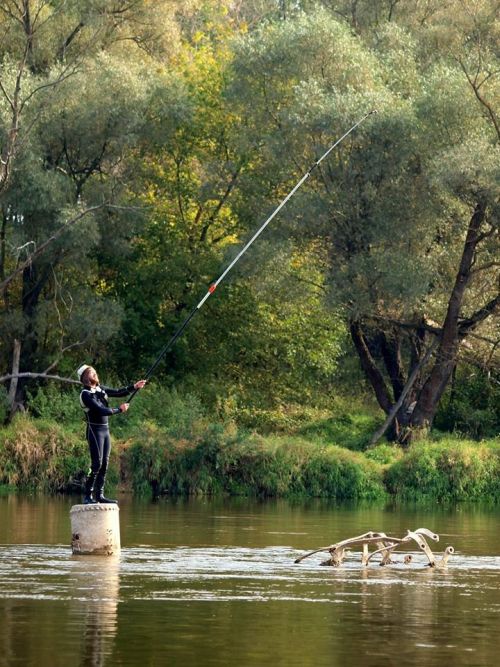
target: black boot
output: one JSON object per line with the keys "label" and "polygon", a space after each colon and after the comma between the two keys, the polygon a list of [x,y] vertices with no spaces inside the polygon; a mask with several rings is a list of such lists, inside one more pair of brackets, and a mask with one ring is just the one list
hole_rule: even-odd
{"label": "black boot", "polygon": [[96,501],[99,503],[108,504],[118,504],[117,500],[107,498],[103,495],[103,491],[105,480],[105,475],[100,475],[99,479],[97,480],[95,494]]}
{"label": "black boot", "polygon": [[98,501],[94,499],[93,494],[94,486],[97,475],[97,473],[90,471],[87,479],[85,485],[85,495],[83,500],[83,504],[96,504]]}
{"label": "black boot", "polygon": [[96,496],[96,501],[99,503],[118,504],[118,500],[112,499],[110,499],[101,494]]}

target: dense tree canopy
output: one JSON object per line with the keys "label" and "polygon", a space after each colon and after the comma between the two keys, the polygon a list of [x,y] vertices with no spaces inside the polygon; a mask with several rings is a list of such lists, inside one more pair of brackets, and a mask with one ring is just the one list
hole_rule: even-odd
{"label": "dense tree canopy", "polygon": [[[0,355],[5,372],[11,368],[15,340],[20,341],[19,371],[71,374],[84,358],[121,377],[142,373],[169,336],[249,236],[329,145],[371,109],[378,109],[328,157],[254,246],[159,369],[166,382],[181,382],[218,406],[231,401],[238,407],[327,400],[338,391],[336,373],[341,355],[356,356],[375,398],[391,422],[392,435],[404,441],[411,432],[431,426],[441,399],[460,365],[473,364],[493,377],[499,368],[500,65],[499,60],[500,4],[495,0],[462,1],[358,0],[286,1],[270,0],[100,1],[0,0],[0,283],[2,287]],[[19,383],[17,401],[24,401],[24,385]]]}

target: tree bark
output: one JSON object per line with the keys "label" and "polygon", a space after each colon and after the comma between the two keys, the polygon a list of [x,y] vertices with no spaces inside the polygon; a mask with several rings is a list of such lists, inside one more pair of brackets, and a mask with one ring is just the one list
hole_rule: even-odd
{"label": "tree bark", "polygon": [[380,406],[387,415],[390,411],[392,406],[392,401],[383,376],[377,367],[367,345],[361,325],[358,320],[350,323],[350,331],[353,342],[358,354],[365,375],[373,387],[377,400]]}
{"label": "tree bark", "polygon": [[21,342],[15,338],[13,347],[12,370],[12,378],[10,382],[8,397],[8,402],[10,417],[14,414],[16,406],[16,399],[18,379],[21,349]]}
{"label": "tree bark", "polygon": [[0,383],[15,379],[21,378],[38,379],[36,378],[45,379],[50,379],[81,386],[81,382],[78,380],[74,380],[70,378],[63,377],[58,375],[46,373],[22,372],[21,373],[17,372],[2,376],[0,376]]}
{"label": "tree bark", "polygon": [[383,424],[374,434],[369,445],[374,446],[380,439],[391,425],[400,410],[406,403],[405,399],[410,393],[414,385],[418,378],[421,369],[427,362],[436,346],[437,341],[435,341],[433,345],[431,345],[423,357],[413,369],[412,372],[397,401],[392,408]]}
{"label": "tree bark", "polygon": [[469,281],[477,244],[480,240],[480,229],[485,217],[486,205],[482,202],[478,202],[470,221],[459,267],[449,301],[446,315],[441,334],[435,363],[423,387],[412,416],[411,423],[412,427],[426,431],[431,427],[442,394],[448,383],[457,362],[457,355],[460,342],[459,319],[464,297],[465,290]]}
{"label": "tree bark", "polygon": [[381,344],[382,355],[391,383],[393,389],[394,399],[398,400],[406,384],[406,379],[401,356],[401,341],[399,335],[396,331],[391,331],[388,335],[385,331],[382,335]]}

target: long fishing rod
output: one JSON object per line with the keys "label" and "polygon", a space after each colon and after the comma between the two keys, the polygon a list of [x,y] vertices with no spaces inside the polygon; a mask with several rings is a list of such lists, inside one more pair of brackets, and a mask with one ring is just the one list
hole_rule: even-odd
{"label": "long fishing rod", "polygon": [[[171,349],[193,318],[235,265],[278,213],[293,196],[302,185],[310,176],[314,169],[318,167],[323,160],[350,134],[368,117],[378,111],[372,110],[366,114],[332,145],[328,149],[309,169],[302,177],[245,245],[218,278],[212,282],[203,298],[200,301],[192,310],[161,351],[154,362],[145,374],[144,379],[149,379],[166,353]],[[134,389],[128,400],[129,404],[140,389]]]}

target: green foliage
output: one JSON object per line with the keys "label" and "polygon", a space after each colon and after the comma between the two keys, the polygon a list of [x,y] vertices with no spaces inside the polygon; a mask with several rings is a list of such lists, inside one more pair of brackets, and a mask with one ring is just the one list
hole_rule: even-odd
{"label": "green foliage", "polygon": [[366,458],[387,467],[402,459],[403,457],[403,451],[398,445],[380,444],[375,447],[369,449],[364,452]]}
{"label": "green foliage", "polygon": [[[0,366],[9,368],[14,338],[22,341],[21,370],[37,372],[49,367],[70,374],[85,358],[97,365],[101,375],[138,377],[249,236],[331,142],[371,108],[380,110],[347,138],[311,176],[193,322],[157,371],[158,384],[134,403],[171,438],[196,440],[206,426],[206,410],[263,432],[294,433],[324,443],[364,450],[375,421],[348,410],[336,417],[334,401],[346,386],[353,395],[362,391],[358,373],[339,372],[339,358],[346,354],[349,319],[364,318],[373,327],[410,327],[424,318],[443,323],[468,223],[478,201],[487,207],[474,267],[458,317],[464,321],[497,296],[499,161],[498,148],[498,10],[494,0],[478,0],[471,9],[459,0],[415,2],[408,0],[299,0],[295,2],[204,0],[111,3],[101,0],[38,3],[40,11],[23,14],[23,3],[9,3],[10,10],[0,14],[0,140],[3,166],[9,138],[16,142],[9,178],[0,184],[0,277],[5,278],[47,240],[53,240],[3,292],[0,307]],[[436,423],[481,437],[498,433],[498,398],[481,403],[458,391]],[[74,421],[78,409],[72,395],[45,388],[32,392],[30,410],[45,419]],[[495,366],[497,326],[486,316],[467,340],[467,352]],[[117,435],[126,439],[142,429],[138,409],[114,421]],[[330,410],[321,423],[308,424],[292,406],[326,406]],[[101,206],[58,237],[53,237],[69,219],[90,204]]]}
{"label": "green foliage", "polygon": [[487,443],[460,442],[452,439],[444,439],[438,442],[424,442],[412,445],[407,453],[387,470],[385,480],[389,492],[402,499],[409,500],[431,499],[439,501],[476,500],[489,498],[498,500],[500,491],[500,444],[498,440]]}
{"label": "green foliage", "polygon": [[273,496],[307,495],[344,499],[384,497],[381,481],[381,468],[361,456],[335,446],[321,447],[301,439],[288,437],[268,438],[238,434],[233,427],[209,426],[195,443],[172,440],[165,432],[150,424],[141,442],[136,442],[124,450],[125,466],[134,489],[139,492],[152,491],[156,496],[164,493],[179,494],[217,494]]}
{"label": "green foliage", "polygon": [[0,424],[4,423],[8,415],[9,411],[8,400],[8,393],[4,386],[0,384]]}
{"label": "green foliage", "polygon": [[[113,419],[112,425],[113,431],[119,437],[132,438],[140,440],[143,427],[147,425],[146,430],[154,423],[158,429],[173,438],[191,440],[195,439],[206,423],[205,411],[200,400],[194,394],[186,393],[180,394],[175,388],[171,389],[154,382],[148,384],[135,397],[128,412]],[[117,402],[124,399],[112,399]]]}
{"label": "green foliage", "polygon": [[[386,443],[361,453],[314,439],[290,435],[263,436],[238,430],[234,424],[209,424],[204,417],[190,423],[181,416],[179,428],[175,425],[175,416],[172,412],[161,427],[155,419],[128,425],[127,437],[114,438],[108,480],[112,484],[120,483],[140,495],[212,495],[217,494],[271,497],[327,497],[339,500],[384,499],[387,493],[403,500],[452,501],[498,499],[500,495],[500,441],[496,440],[478,443],[448,438],[412,445],[407,453]],[[88,448],[83,434],[62,426],[54,420],[20,415],[0,432],[0,487],[55,492],[80,489],[89,464]],[[196,404],[190,406],[176,397],[177,414],[198,415]]]}
{"label": "green foliage", "polygon": [[229,402],[222,405],[221,414],[234,420],[239,427],[255,430],[260,434],[266,435],[277,434],[295,435],[321,445],[337,445],[352,450],[363,451],[369,443],[370,438],[377,426],[379,419],[376,408],[370,405],[369,401],[362,401],[356,398],[324,396],[318,405],[307,405],[292,403],[278,405],[272,409],[242,407],[239,409]]}
{"label": "green foliage", "polygon": [[320,439],[324,442],[333,443],[351,450],[364,450],[369,443],[370,438],[377,426],[377,419],[371,415],[364,413],[355,413],[353,410],[348,412],[333,416],[304,427],[300,431],[301,435],[308,438],[312,437]]}
{"label": "green foliage", "polygon": [[256,431],[260,434],[287,434],[302,433],[301,429],[325,415],[325,411],[299,404],[291,404],[279,405],[272,409],[266,409],[255,407],[245,407],[226,401],[222,406],[222,413],[235,420],[240,427]]}
{"label": "green foliage", "polygon": [[83,433],[84,423],[84,414],[79,401],[79,397],[81,388],[76,386],[69,389],[64,389],[57,385],[50,383],[43,387],[40,387],[29,394],[29,401],[30,413],[34,416],[44,421],[53,421],[62,425],[66,428],[76,429],[79,428]]}
{"label": "green foliage", "polygon": [[437,414],[435,422],[436,428],[445,431],[454,431],[479,440],[497,436],[500,432],[500,385],[498,373],[487,374],[478,369],[474,369],[465,367],[459,370],[454,380],[452,388],[445,397]]}

